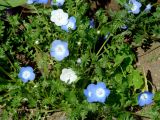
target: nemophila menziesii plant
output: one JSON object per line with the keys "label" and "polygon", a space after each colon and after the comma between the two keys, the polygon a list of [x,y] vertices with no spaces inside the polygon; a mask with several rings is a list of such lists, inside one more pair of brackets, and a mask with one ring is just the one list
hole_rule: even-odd
{"label": "nemophila menziesii plant", "polygon": [[138,102],[139,106],[143,106],[151,104],[153,101],[153,95],[154,97],[153,93],[146,91],[141,93],[140,93],[138,97]]}
{"label": "nemophila menziesii plant", "polygon": [[25,83],[31,80],[34,80],[35,78],[35,74],[32,67],[28,66],[26,67],[21,67],[20,71],[18,75],[19,78],[22,79],[23,82]]}
{"label": "nemophila menziesii plant", "polygon": [[69,68],[70,69],[65,68],[61,70],[63,71],[62,72],[60,76],[60,80],[64,81],[66,83],[71,84],[71,83],[76,81],[77,80],[77,76],[75,72],[71,69]]}
{"label": "nemophila menziesii plant", "polygon": [[106,88],[106,87],[105,83],[101,82],[97,83],[95,86],[95,84],[91,84],[86,87],[88,88],[84,90],[84,93],[87,98],[87,101],[90,102],[99,102],[104,103],[106,99],[109,95],[110,94],[110,90]]}
{"label": "nemophila menziesii plant", "polygon": [[80,0],[21,0],[17,1],[9,0],[6,1],[2,0],[0,3],[0,90],[0,119],[4,120],[13,119],[54,119],[56,115],[60,119],[78,120],[80,119],[85,120],[104,119],[108,120],[115,119],[126,119],[133,120],[146,118],[155,119],[160,119],[159,112],[160,93],[154,87],[154,83],[151,82],[150,78],[146,79],[146,75],[141,71],[137,70],[136,66],[137,58],[136,50],[139,46],[143,48],[151,42],[158,41],[160,32],[159,22],[160,4],[153,1],[135,0],[116,0],[119,9],[115,11],[110,8],[105,9],[104,5],[109,7],[108,2],[100,1],[96,4],[92,1]]}
{"label": "nemophila menziesii plant", "polygon": [[76,18],[72,16],[72,18],[71,16],[68,20],[68,23],[66,25],[62,25],[61,28],[62,29],[66,31],[67,32],[69,32],[69,30],[75,30],[76,28]]}
{"label": "nemophila menziesii plant", "polygon": [[129,0],[129,5],[130,3],[131,7],[130,9],[132,9],[128,11],[132,13],[134,14],[138,14],[140,11],[140,9],[142,5],[139,1],[133,0]]}
{"label": "nemophila menziesii plant", "polygon": [[64,12],[63,9],[56,9],[58,10],[53,10],[51,13],[51,18],[50,18],[52,22],[53,22],[58,26],[67,25],[68,21],[68,13]]}
{"label": "nemophila menziesii plant", "polygon": [[51,45],[51,49],[50,52],[51,56],[55,58],[56,60],[61,61],[62,60],[69,55],[68,44],[67,42],[59,40],[54,40]]}

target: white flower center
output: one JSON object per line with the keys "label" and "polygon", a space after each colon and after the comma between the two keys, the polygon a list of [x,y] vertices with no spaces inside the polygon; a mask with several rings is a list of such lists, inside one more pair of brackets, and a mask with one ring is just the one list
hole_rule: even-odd
{"label": "white flower center", "polygon": [[59,13],[58,17],[57,15],[57,20],[60,21],[64,18],[62,13]]}
{"label": "white flower center", "polygon": [[132,8],[130,9],[133,11],[137,10],[138,6],[137,8],[137,5],[133,4]]}
{"label": "white flower center", "polygon": [[148,98],[147,94],[142,94],[140,98],[140,99],[145,100]]}
{"label": "white flower center", "polygon": [[68,26],[69,29],[73,29],[74,25],[74,23],[70,22],[69,22],[67,26]]}
{"label": "white flower center", "polygon": [[68,73],[67,76],[68,79],[70,80],[72,77],[73,76],[72,73]]}
{"label": "white flower center", "polygon": [[22,75],[22,76],[24,79],[28,79],[30,77],[31,73],[28,71],[24,71]]}
{"label": "white flower center", "polygon": [[105,92],[104,89],[100,88],[99,87],[96,91],[96,95],[99,97],[104,97],[105,96]]}
{"label": "white flower center", "polygon": [[57,54],[58,52],[58,55],[63,55],[65,51],[65,50],[64,46],[60,45],[59,45],[57,46],[56,46],[55,50]]}

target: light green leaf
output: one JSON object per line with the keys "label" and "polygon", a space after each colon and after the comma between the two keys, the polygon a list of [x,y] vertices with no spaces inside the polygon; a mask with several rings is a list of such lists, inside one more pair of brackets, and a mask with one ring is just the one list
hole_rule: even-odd
{"label": "light green leaf", "polygon": [[139,72],[140,71],[135,70],[133,71],[132,72],[128,77],[129,81],[129,86],[134,86],[135,89],[140,89],[144,83],[143,79]]}
{"label": "light green leaf", "polygon": [[160,92],[156,92],[154,96],[154,100],[156,101],[160,101]]}
{"label": "light green leaf", "polygon": [[26,0],[0,0],[0,10],[7,9],[5,8],[12,7],[16,7],[24,4],[28,1]]}

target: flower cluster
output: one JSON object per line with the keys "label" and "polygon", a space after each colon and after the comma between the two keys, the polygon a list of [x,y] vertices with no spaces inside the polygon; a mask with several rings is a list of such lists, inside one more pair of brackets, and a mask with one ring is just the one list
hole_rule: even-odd
{"label": "flower cluster", "polygon": [[[140,10],[140,9],[142,6],[143,5],[139,2],[135,0],[129,0],[129,5],[131,5],[131,8],[129,7],[130,10],[127,12],[135,14],[139,14]],[[146,12],[150,11],[152,6],[150,3],[148,4],[147,4],[145,9],[143,10]],[[128,8],[128,5],[127,6]]]}
{"label": "flower cluster", "polygon": [[84,90],[84,94],[87,98],[87,101],[90,102],[99,102],[104,103],[106,99],[109,95],[110,94],[110,90],[106,88],[106,87],[105,83],[101,82],[97,83],[97,85],[93,84],[88,85],[87,87],[88,88]]}
{"label": "flower cluster", "polygon": [[76,18],[72,16],[72,18],[71,16],[68,20],[68,23],[66,25],[62,25],[61,28],[61,29],[67,31],[65,32],[69,32],[70,29],[73,30],[77,29],[76,28]]}
{"label": "flower cluster", "polygon": [[67,31],[65,32],[69,32],[70,29],[73,30],[77,29],[76,28],[76,18],[73,16],[68,19],[68,13],[65,12],[61,9],[56,9],[58,10],[53,10],[51,13],[51,18],[50,18],[52,22],[54,22],[57,26],[61,26],[61,29]]}
{"label": "flower cluster", "polygon": [[[83,90],[84,94],[86,97],[88,102],[93,103],[91,102],[96,102],[105,103],[106,100],[110,94],[110,91],[106,86],[104,82],[99,82],[96,84],[89,84],[86,89]],[[62,28],[61,29],[67,32],[68,32],[71,30],[75,30],[77,26],[76,25],[76,18],[73,16],[69,17],[68,13],[64,12],[62,8],[61,10],[60,8],[56,10],[52,10],[50,20],[58,26]],[[68,42],[58,39],[56,39],[51,43],[50,54],[56,61],[61,61],[65,58],[69,56]],[[74,71],[70,68],[63,68],[60,76],[60,80],[68,84],[74,83],[78,78],[76,72]],[[35,79],[35,74],[33,68],[29,66],[25,67],[22,67],[19,72],[18,77],[25,83],[27,82]],[[138,97],[138,104],[139,106],[143,106],[151,104],[153,101],[153,94],[150,92],[145,91],[145,92],[140,93]],[[138,14],[142,5],[141,3],[135,0],[129,0],[129,4],[132,6],[129,11],[130,12],[134,14]],[[50,4],[55,5],[59,7],[63,5],[65,1],[66,0],[52,0]],[[48,2],[48,0],[28,0],[27,3],[29,4],[36,3],[40,3],[47,4]],[[90,22],[90,28],[95,28],[95,26],[94,19],[91,19]],[[151,4],[148,4],[145,9],[144,11],[148,11],[152,8]],[[110,34],[110,32],[108,32],[103,39],[104,40],[108,38]],[[120,28],[124,30],[125,30],[129,27],[126,25],[125,25]],[[78,64],[81,64],[81,58],[78,58],[77,61]],[[81,45],[81,41],[77,44],[80,46]],[[100,34],[100,31],[97,31],[97,34]],[[38,44],[38,41],[36,41],[36,44]]]}

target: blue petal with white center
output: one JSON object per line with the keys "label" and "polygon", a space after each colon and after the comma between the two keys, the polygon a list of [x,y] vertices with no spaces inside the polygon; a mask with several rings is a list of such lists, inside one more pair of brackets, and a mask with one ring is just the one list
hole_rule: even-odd
{"label": "blue petal with white center", "polygon": [[96,89],[96,98],[97,100],[95,101],[99,102],[104,103],[106,99],[109,95],[110,94],[110,90],[106,88],[106,86],[103,82],[99,82],[98,84],[97,82]]}
{"label": "blue petal with white center", "polygon": [[59,7],[63,5],[65,1],[66,0],[52,0],[54,1],[50,4],[58,6]]}
{"label": "blue petal with white center", "polygon": [[34,80],[35,78],[35,74],[32,67],[28,66],[26,67],[21,67],[20,71],[18,75],[19,78],[22,79],[23,82],[25,83],[31,80]]}
{"label": "blue petal with white center", "polygon": [[105,102],[107,97],[109,96],[110,92],[110,90],[106,88],[106,86],[103,82],[99,82],[99,83],[96,84],[98,85],[92,84],[88,85],[87,89],[84,90],[84,94],[87,98],[87,101],[90,102],[99,102],[104,103]]}
{"label": "blue petal with white center", "polygon": [[132,5],[131,10],[130,10],[127,12],[132,12],[134,14],[138,14],[140,11],[140,9],[142,5],[141,3],[135,0],[130,0],[129,3],[130,4]]}
{"label": "blue petal with white center", "polygon": [[90,102],[95,102],[95,96],[96,98],[95,93],[96,92],[95,89],[96,85],[95,84],[91,84],[86,87],[88,88],[84,90],[84,94],[87,98],[87,101]]}
{"label": "blue petal with white center", "polygon": [[141,93],[140,93],[138,97],[138,104],[139,106],[143,106],[151,104],[153,101],[153,95],[154,97],[153,93],[146,91]]}
{"label": "blue petal with white center", "polygon": [[69,55],[68,44],[69,43],[59,40],[54,40],[51,45],[50,54],[50,55],[56,59],[57,61],[61,61],[62,60]]}
{"label": "blue petal with white center", "polygon": [[73,17],[70,17],[67,24],[62,26],[61,25],[61,29],[67,31],[65,32],[69,32],[69,30],[75,30],[76,28],[76,18],[72,16]]}

